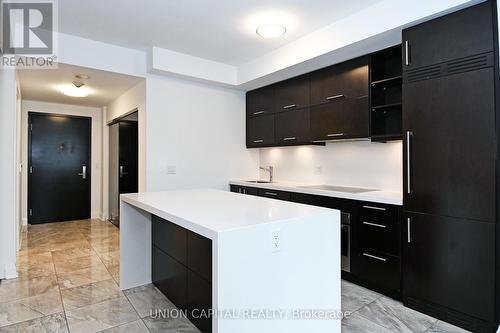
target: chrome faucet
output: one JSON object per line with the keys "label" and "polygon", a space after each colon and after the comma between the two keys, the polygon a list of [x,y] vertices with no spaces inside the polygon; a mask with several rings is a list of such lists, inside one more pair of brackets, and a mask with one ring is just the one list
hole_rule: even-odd
{"label": "chrome faucet", "polygon": [[273,168],[274,170],[273,166],[269,166],[268,168],[263,167],[259,167],[261,170],[269,172],[269,182],[273,183]]}

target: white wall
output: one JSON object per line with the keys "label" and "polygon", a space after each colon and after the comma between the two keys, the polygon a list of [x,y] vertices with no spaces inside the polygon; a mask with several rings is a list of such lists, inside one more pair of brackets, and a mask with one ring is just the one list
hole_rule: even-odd
{"label": "white wall", "polygon": [[[373,188],[391,191],[402,191],[402,146],[401,141],[386,143],[372,143],[367,141],[343,142],[329,143],[325,146],[307,146],[260,149],[260,162],[262,166],[272,165],[275,169],[274,176],[276,181],[290,181],[319,184],[328,184],[354,186]],[[262,172],[261,176],[265,179],[269,174]]]}
{"label": "white wall", "polygon": [[[147,191],[155,191],[168,189],[201,188],[210,188],[227,189],[229,179],[253,178],[257,177],[259,156],[258,151],[245,149],[245,98],[243,92],[179,79],[151,76],[147,77]],[[176,174],[167,174],[167,166],[176,166]]]}
{"label": "white wall", "polygon": [[16,75],[14,70],[0,69],[0,157],[0,201],[0,279],[16,277],[16,251],[18,239],[17,232],[18,225],[16,221],[16,138]]}
{"label": "white wall", "polygon": [[[102,209],[101,206],[102,178],[101,174],[102,158],[102,110],[98,108],[52,103],[24,100],[22,107],[22,145],[23,165],[28,165],[28,147],[27,143],[28,131],[28,112],[50,113],[68,115],[91,117],[91,123],[92,127],[91,134],[91,138],[92,142],[91,147],[92,174],[91,181],[91,218],[100,218]],[[22,193],[23,223],[27,224],[27,213],[28,209],[27,204],[27,166],[23,171]]]}
{"label": "white wall", "polygon": [[146,80],[143,80],[109,104],[104,109],[103,138],[103,198],[102,202],[103,212],[103,218],[109,218],[109,162],[109,129],[107,124],[123,116],[132,111],[138,110],[138,117],[139,157],[139,191],[146,191]]}
{"label": "white wall", "polygon": [[16,120],[16,184],[16,217],[17,227],[16,229],[17,233],[16,237],[18,241],[17,246],[18,251],[21,245],[22,232],[23,228],[22,215],[22,171],[23,167],[22,160],[22,147],[21,143],[22,123],[22,100],[21,89],[19,81],[16,72],[16,108],[15,112]]}

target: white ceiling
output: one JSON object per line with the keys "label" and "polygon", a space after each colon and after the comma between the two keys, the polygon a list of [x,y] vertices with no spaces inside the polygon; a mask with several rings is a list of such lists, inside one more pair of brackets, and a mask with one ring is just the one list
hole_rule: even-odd
{"label": "white ceiling", "polygon": [[[174,1],[170,0],[148,0],[144,1],[126,0],[65,0],[59,2],[59,28],[61,32],[121,46],[144,49],[155,46],[232,65],[240,65],[248,62],[314,31],[376,3],[382,0],[357,0],[353,1],[335,0],[197,0]],[[272,40],[262,39],[254,33],[257,26],[266,23],[277,23],[285,25],[289,31],[284,37]]]}
{"label": "white ceiling", "polygon": [[[23,99],[57,103],[96,107],[101,107],[107,105],[128,90],[137,84],[143,79],[137,77],[64,64],[58,64],[58,68],[49,70],[19,70],[18,72],[22,95]],[[60,91],[61,85],[71,85],[76,74],[85,74],[91,77],[87,80],[83,80],[92,93],[87,97],[77,98],[63,95]]]}

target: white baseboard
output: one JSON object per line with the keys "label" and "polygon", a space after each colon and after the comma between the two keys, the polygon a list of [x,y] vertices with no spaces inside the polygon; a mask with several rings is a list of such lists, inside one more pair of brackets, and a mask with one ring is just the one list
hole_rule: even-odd
{"label": "white baseboard", "polygon": [[10,264],[6,264],[4,268],[4,278],[7,279],[13,279],[18,277],[17,272],[16,265],[12,263],[8,263]]}

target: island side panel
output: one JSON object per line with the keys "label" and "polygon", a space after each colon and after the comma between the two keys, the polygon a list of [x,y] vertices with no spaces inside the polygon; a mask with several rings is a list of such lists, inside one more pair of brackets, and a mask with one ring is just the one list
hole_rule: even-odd
{"label": "island side panel", "polygon": [[[341,313],[340,212],[332,209],[331,213],[326,213],[312,217],[282,221],[220,233],[218,238],[217,293],[217,306],[219,310],[251,309],[256,310],[286,310],[293,315],[293,310],[302,309],[308,310],[325,309]],[[220,317],[217,323],[218,333],[226,333],[235,332],[244,333],[289,332],[341,332],[341,319],[327,320],[291,320],[226,320]],[[275,234],[279,236],[279,250],[272,245]],[[308,315],[313,312],[308,312],[303,315]]]}
{"label": "island side panel", "polygon": [[123,290],[151,283],[152,279],[151,274],[152,251],[151,228],[151,214],[121,200],[120,207],[120,289]]}

